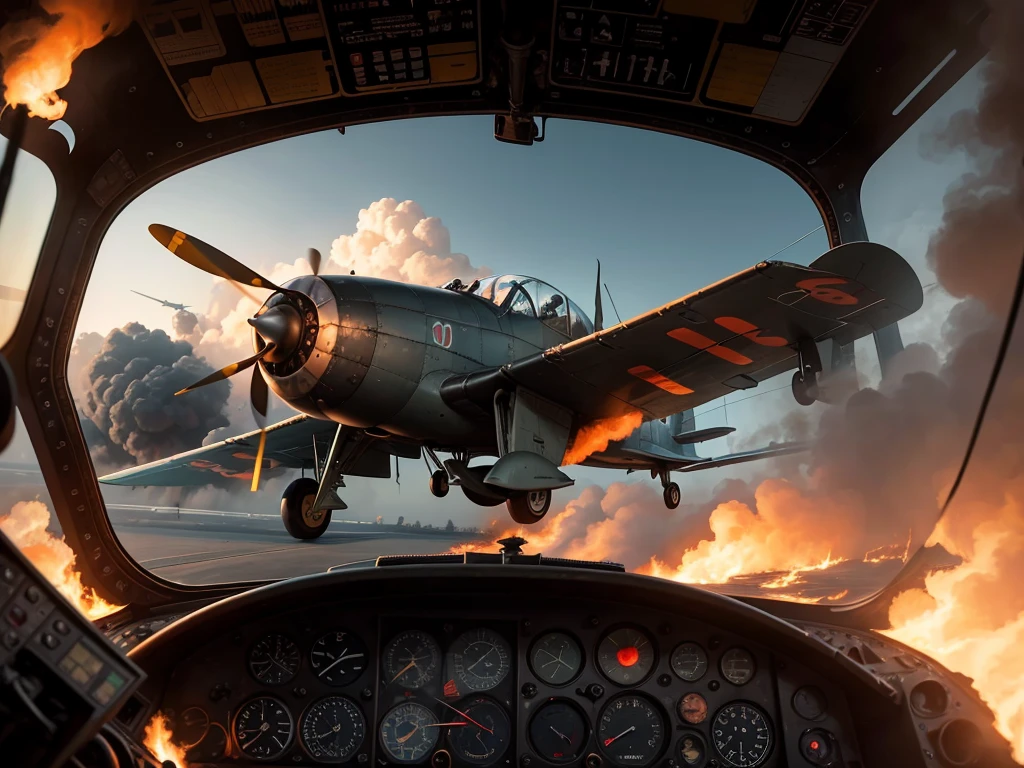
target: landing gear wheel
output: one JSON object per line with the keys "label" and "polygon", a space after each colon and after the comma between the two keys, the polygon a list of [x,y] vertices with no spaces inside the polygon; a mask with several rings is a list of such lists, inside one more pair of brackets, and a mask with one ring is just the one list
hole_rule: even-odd
{"label": "landing gear wheel", "polygon": [[450,488],[448,476],[447,472],[443,470],[437,470],[430,475],[429,482],[429,486],[431,494],[438,498],[444,498],[448,493]]}
{"label": "landing gear wheel", "polygon": [[316,480],[309,478],[298,478],[288,485],[282,496],[281,505],[281,516],[285,528],[292,537],[302,540],[312,540],[320,537],[328,527],[332,516],[332,510],[313,511],[313,505],[319,486]]}
{"label": "landing gear wheel", "polygon": [[798,371],[794,373],[792,381],[792,389],[793,395],[798,404],[805,406],[809,406],[817,401],[817,385],[813,373],[806,377]]}
{"label": "landing gear wheel", "polygon": [[517,523],[529,525],[537,522],[544,517],[550,507],[552,494],[551,490],[545,489],[518,494],[510,498],[506,502],[507,509],[512,519]]}
{"label": "landing gear wheel", "polygon": [[679,506],[681,499],[681,491],[677,483],[671,482],[663,489],[663,497],[665,505],[669,509],[675,509]]}

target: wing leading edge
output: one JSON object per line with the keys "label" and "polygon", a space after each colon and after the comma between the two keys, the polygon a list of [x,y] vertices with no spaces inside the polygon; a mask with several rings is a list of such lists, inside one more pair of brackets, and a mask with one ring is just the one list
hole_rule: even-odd
{"label": "wing leading edge", "polygon": [[706,288],[623,323],[502,367],[502,373],[518,384],[553,401],[568,405],[583,419],[609,418],[640,410],[647,419],[661,418],[684,409],[690,409],[739,389],[747,389],[772,376],[797,367],[797,349],[801,341],[830,339],[844,345],[903,319],[919,309],[923,301],[922,287],[912,268],[894,251],[874,243],[850,243],[831,250],[808,267],[782,262],[764,262]]}

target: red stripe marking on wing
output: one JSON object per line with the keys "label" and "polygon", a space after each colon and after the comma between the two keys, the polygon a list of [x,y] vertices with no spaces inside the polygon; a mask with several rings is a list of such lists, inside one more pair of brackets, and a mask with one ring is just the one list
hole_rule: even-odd
{"label": "red stripe marking on wing", "polygon": [[649,366],[644,365],[640,365],[632,368],[628,369],[628,373],[672,394],[679,395],[691,394],[694,391],[662,375]]}
{"label": "red stripe marking on wing", "polygon": [[712,339],[687,328],[678,328],[668,332],[668,336],[685,344],[713,355],[736,365],[747,365],[753,362],[749,357],[719,345]]}

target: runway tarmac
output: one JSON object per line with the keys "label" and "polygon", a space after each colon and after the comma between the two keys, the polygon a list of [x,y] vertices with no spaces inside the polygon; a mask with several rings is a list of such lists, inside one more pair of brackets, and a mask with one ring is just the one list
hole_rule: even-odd
{"label": "runway tarmac", "polygon": [[123,546],[138,563],[163,579],[185,584],[201,584],[285,578],[325,571],[332,567],[375,558],[384,554],[427,554],[447,551],[456,543],[481,540],[477,534],[369,524],[335,518],[323,536],[315,541],[298,541],[287,534],[279,516],[273,515],[109,504],[108,511],[112,525]]}

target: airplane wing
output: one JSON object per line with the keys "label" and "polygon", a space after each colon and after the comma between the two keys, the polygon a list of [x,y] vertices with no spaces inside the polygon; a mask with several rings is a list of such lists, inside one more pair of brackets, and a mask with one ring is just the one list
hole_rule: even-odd
{"label": "airplane wing", "polygon": [[[196,486],[210,483],[214,474],[248,484],[251,480],[259,441],[259,429],[254,431],[147,464],[99,477],[101,483],[124,486]],[[314,439],[318,456],[323,459],[329,449],[337,427],[335,423],[299,415],[268,427],[262,469],[264,473],[280,468],[312,468],[314,460]],[[383,478],[390,477],[390,454],[384,441],[375,441],[352,467],[346,469],[346,474]]]}
{"label": "airplane wing", "polygon": [[564,404],[584,419],[602,419],[639,411],[648,419],[660,418],[704,403],[738,389],[747,389],[772,376],[796,368],[799,339],[826,340],[845,345],[908,316],[923,305],[923,291],[914,270],[894,251],[874,243],[851,243],[832,249],[808,267],[782,262],[764,262],[699,291],[617,325],[504,366],[501,376],[557,403]]}
{"label": "airplane wing", "polygon": [[814,445],[810,442],[790,442],[786,443],[770,443],[768,447],[703,459],[673,468],[679,471],[690,472],[716,468],[803,452],[808,450]]}

